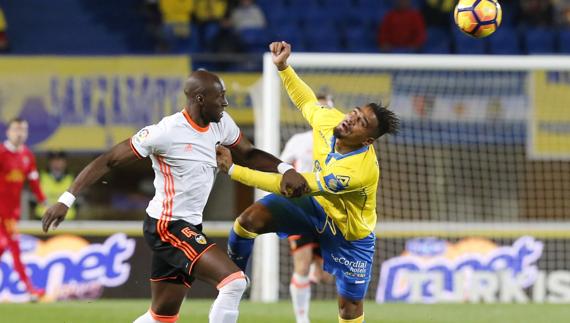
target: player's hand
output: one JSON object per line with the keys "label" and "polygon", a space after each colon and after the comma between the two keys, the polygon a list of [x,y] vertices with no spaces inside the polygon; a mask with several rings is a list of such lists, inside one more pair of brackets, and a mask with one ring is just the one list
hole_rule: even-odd
{"label": "player's hand", "polygon": [[291,53],[291,45],[286,42],[282,41],[280,42],[273,42],[269,45],[269,49],[271,53],[273,62],[280,71],[284,70],[288,67],[287,60]]}
{"label": "player's hand", "polygon": [[218,167],[219,170],[225,173],[228,173],[230,167],[232,166],[233,162],[230,150],[224,146],[218,145],[216,148],[216,159]]}
{"label": "player's hand", "polygon": [[62,203],[58,202],[46,210],[42,218],[42,229],[46,234],[50,228],[54,229],[58,227],[60,223],[64,220],[68,209],[68,207]]}
{"label": "player's hand", "polygon": [[308,192],[309,190],[308,184],[303,176],[293,169],[290,169],[284,173],[280,184],[280,188],[281,194],[287,197],[299,197]]}

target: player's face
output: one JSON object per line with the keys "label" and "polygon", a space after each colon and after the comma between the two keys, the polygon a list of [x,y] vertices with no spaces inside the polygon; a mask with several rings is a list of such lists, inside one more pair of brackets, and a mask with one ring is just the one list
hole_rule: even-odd
{"label": "player's face", "polygon": [[364,107],[356,107],[349,113],[345,117],[334,129],[333,134],[338,138],[349,144],[357,145],[358,144],[367,144],[374,141],[373,134],[378,125],[378,121],[374,113],[371,108],[366,106]]}
{"label": "player's face", "polygon": [[13,145],[18,147],[26,142],[28,135],[28,122],[12,122],[9,126],[6,133],[8,141]]}
{"label": "player's face", "polygon": [[222,80],[219,82],[215,83],[205,97],[205,109],[204,113],[208,121],[216,123],[220,121],[223,115],[224,110],[228,106],[228,102],[226,96],[226,89],[224,84]]}
{"label": "player's face", "polygon": [[49,170],[55,173],[63,173],[65,170],[67,166],[67,164],[66,159],[62,158],[53,158],[53,159],[49,161]]}

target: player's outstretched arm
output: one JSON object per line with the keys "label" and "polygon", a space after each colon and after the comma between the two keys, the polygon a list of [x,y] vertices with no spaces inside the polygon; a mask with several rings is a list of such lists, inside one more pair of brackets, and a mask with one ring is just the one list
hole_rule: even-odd
{"label": "player's outstretched arm", "polygon": [[223,147],[217,147],[217,161],[219,170],[225,173],[230,173],[231,178],[246,185],[255,187],[265,191],[284,195],[290,197],[297,197],[312,192],[318,192],[318,186],[314,174],[310,173],[296,173],[306,182],[306,187],[300,192],[295,192],[292,188],[282,185],[282,180],[289,172],[284,175],[271,172],[264,172],[255,170],[235,164],[233,162],[231,154],[227,148]]}
{"label": "player's outstretched arm", "polygon": [[[240,162],[242,164],[250,168],[265,172],[270,172],[275,173],[279,172],[279,166],[283,162],[276,157],[264,151],[257,149],[253,145],[248,139],[243,137],[237,145],[233,146],[231,150],[234,155]],[[287,170],[281,170],[283,180],[280,182],[281,190],[291,192],[291,197],[297,197],[302,195],[306,190],[307,184],[305,178],[298,173],[291,167]],[[226,148],[220,147],[220,149],[227,150]],[[226,154],[230,154],[228,150]]]}
{"label": "player's outstretched arm", "polygon": [[[138,159],[137,155],[132,150],[129,143],[130,138],[116,145],[108,151],[104,153],[88,164],[79,174],[68,189],[67,192],[75,196],[83,189],[91,185],[108,172],[115,167],[123,165]],[[42,228],[45,233],[52,227],[56,228],[64,219],[67,212],[68,208],[64,203],[58,202],[45,211],[42,221]]]}
{"label": "player's outstretched arm", "polygon": [[293,102],[301,111],[306,119],[312,124],[312,116],[315,109],[318,109],[319,105],[318,99],[312,90],[296,73],[293,68],[288,65],[287,60],[291,53],[291,45],[283,41],[281,42],[272,42],[269,47],[273,61],[279,71],[279,74],[290,98]]}

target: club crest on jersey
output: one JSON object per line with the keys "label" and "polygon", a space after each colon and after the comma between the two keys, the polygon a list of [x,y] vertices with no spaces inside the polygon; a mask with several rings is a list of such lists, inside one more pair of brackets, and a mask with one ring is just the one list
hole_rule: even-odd
{"label": "club crest on jersey", "polygon": [[188,238],[194,237],[195,241],[200,244],[205,244],[207,243],[207,239],[202,235],[196,232],[192,231],[192,229],[188,227],[184,227],[181,231],[181,233],[185,235]]}
{"label": "club crest on jersey", "polygon": [[144,128],[137,133],[136,137],[140,143],[141,142],[143,141],[148,137],[149,133],[149,130],[145,128]]}
{"label": "club crest on jersey", "polygon": [[338,192],[343,190],[347,187],[350,180],[350,177],[341,175],[335,176],[335,175],[331,173],[331,174],[325,176],[324,178],[325,184],[327,188],[334,192]]}
{"label": "club crest on jersey", "polygon": [[195,236],[195,238],[196,242],[203,245],[207,243],[207,242],[206,238],[202,235],[199,234]]}

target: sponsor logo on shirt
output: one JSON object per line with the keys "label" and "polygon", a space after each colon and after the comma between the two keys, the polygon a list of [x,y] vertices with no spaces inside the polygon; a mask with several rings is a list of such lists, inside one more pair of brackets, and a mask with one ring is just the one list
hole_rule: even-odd
{"label": "sponsor logo on shirt", "polygon": [[19,170],[15,169],[13,169],[7,174],[5,178],[7,182],[18,183],[20,183],[24,181],[25,179],[24,173]]}

